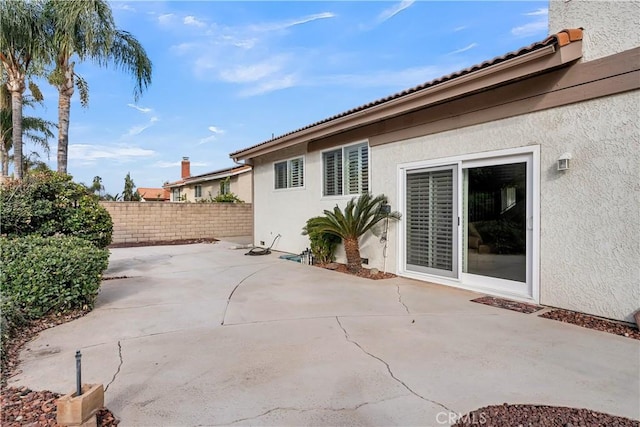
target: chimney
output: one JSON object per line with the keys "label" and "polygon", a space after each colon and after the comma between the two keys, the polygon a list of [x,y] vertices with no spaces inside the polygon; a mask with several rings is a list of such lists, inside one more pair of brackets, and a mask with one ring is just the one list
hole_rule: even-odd
{"label": "chimney", "polygon": [[182,158],[181,167],[181,177],[182,179],[190,177],[190,164],[189,157],[184,157]]}

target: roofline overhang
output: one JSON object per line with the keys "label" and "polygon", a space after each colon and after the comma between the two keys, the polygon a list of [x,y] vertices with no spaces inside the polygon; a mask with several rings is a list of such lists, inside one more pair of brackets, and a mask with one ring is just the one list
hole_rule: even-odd
{"label": "roofline overhang", "polygon": [[188,185],[193,184],[227,178],[228,177],[240,175],[244,173],[250,172],[252,169],[248,164],[247,167],[242,169],[238,168],[235,170],[229,172],[204,176],[198,176],[191,178],[185,178],[184,181],[165,184],[163,187],[165,189],[181,187]]}
{"label": "roofline overhang", "polygon": [[467,94],[484,90],[569,64],[582,57],[582,40],[577,40],[563,46],[553,44],[455,78],[353,113],[283,136],[272,141],[230,154],[234,162],[247,160],[302,143],[309,142],[392,117]]}

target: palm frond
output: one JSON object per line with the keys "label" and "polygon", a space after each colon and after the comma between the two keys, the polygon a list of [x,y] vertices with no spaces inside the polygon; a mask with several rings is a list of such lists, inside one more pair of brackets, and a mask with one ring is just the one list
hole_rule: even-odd
{"label": "palm frond", "polygon": [[89,101],[89,89],[87,81],[81,76],[75,73],[74,72],[75,78],[75,83],[79,93],[81,106],[87,108]]}
{"label": "palm frond", "polygon": [[146,89],[151,82],[152,69],[152,65],[151,61],[148,57],[144,48],[138,40],[132,35],[129,32],[118,30],[115,35],[113,43],[110,50],[109,57],[114,63],[124,71],[129,72],[133,77],[135,82],[134,93],[134,97],[137,101],[141,95]]}

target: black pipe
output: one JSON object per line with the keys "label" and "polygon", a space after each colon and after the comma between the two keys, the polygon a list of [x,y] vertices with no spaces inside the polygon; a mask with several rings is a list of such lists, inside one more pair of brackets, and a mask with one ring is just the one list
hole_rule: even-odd
{"label": "black pipe", "polygon": [[76,361],[76,396],[78,396],[82,395],[81,376],[81,358],[82,356],[80,350],[77,350],[75,355]]}

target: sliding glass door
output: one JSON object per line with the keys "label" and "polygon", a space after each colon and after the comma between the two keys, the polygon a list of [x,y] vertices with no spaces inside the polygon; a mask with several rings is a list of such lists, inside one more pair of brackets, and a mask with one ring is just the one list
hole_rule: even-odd
{"label": "sliding glass door", "polygon": [[532,177],[532,154],[523,154],[485,159],[460,160],[451,165],[425,168],[407,169],[405,173],[405,271],[458,280],[462,286],[482,290],[494,290],[498,293],[533,298],[532,269],[533,216]]}

